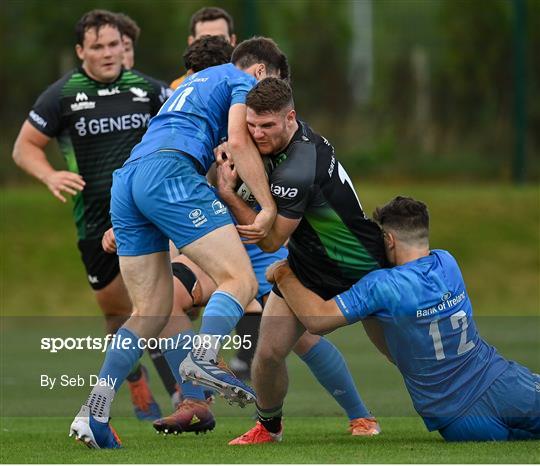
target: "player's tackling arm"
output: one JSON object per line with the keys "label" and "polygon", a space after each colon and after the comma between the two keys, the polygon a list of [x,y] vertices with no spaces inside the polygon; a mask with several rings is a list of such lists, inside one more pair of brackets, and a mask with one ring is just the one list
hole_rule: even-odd
{"label": "player's tackling arm", "polygon": [[266,236],[271,227],[276,215],[276,206],[270,191],[262,160],[249,134],[246,123],[246,105],[238,103],[231,106],[229,111],[228,134],[228,147],[236,169],[240,177],[246,184],[254,196],[261,207],[261,211],[256,216],[252,224],[252,233],[260,239]]}
{"label": "player's tackling arm", "polygon": [[326,301],[316,294],[302,285],[290,268],[286,260],[274,263],[267,269],[266,276],[267,280],[272,283],[276,283],[287,303],[297,317],[309,332],[315,334],[325,334],[348,324],[346,319],[334,300],[330,300]]}
{"label": "player's tackling arm", "polygon": [[15,142],[12,155],[15,162],[19,167],[45,184],[55,197],[63,202],[67,202],[62,193],[63,192],[73,195],[84,188],[85,183],[80,175],[67,171],[58,171],[53,168],[48,161],[44,150],[50,140],[50,138],[36,129],[27,120],[22,126],[19,134]]}
{"label": "player's tackling arm", "polygon": [[237,228],[240,235],[245,238],[248,244],[255,243],[266,252],[274,252],[284,245],[287,240],[294,231],[300,222],[300,219],[289,219],[278,214],[275,220],[265,238],[259,239],[253,234],[252,225],[256,218],[257,214],[240,196],[238,196],[235,189],[238,178],[236,171],[236,167],[231,164],[230,159],[224,159],[220,146],[216,153],[216,183],[220,197],[228,206],[239,224]]}

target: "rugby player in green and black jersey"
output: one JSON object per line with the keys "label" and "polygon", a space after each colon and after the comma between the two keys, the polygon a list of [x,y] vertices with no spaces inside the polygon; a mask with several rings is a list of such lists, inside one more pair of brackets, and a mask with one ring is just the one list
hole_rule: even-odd
{"label": "rugby player in green and black jersey", "polygon": [[[288,240],[290,266],[303,284],[323,298],[327,299],[350,288],[359,278],[371,271],[386,265],[382,233],[377,224],[365,216],[349,176],[334,154],[334,149],[326,139],[312,131],[308,125],[296,119],[291,88],[283,80],[267,78],[256,85],[247,95],[247,125],[261,155],[270,155],[275,165],[268,178],[279,213],[267,237],[257,243],[264,251],[274,251]],[[281,440],[282,430],[281,415],[288,382],[285,359],[305,330],[282,297],[278,288],[274,287],[265,307],[261,324],[259,341],[252,367],[252,378],[257,397],[258,422],[254,428],[231,442],[232,445],[272,442]],[[238,231],[249,242],[254,236],[249,224],[255,213],[235,192],[236,174],[229,157],[221,157],[228,150],[224,144],[217,151],[219,193],[239,222]],[[381,431],[374,417],[365,417],[365,431],[375,434]]]}
{"label": "rugby player in green and black jersey", "polygon": [[[114,333],[131,313],[132,305],[121,277],[117,256],[103,251],[100,240],[111,224],[109,215],[110,193],[113,171],[122,165],[145,132],[151,117],[155,115],[170,93],[167,85],[136,71],[122,69],[124,50],[120,23],[116,14],[103,10],[94,10],[85,14],[76,25],[76,52],[82,64],[47,88],[38,98],[21,129],[13,149],[13,157],[18,166],[44,183],[56,198],[66,203],[65,193],[73,196],[73,213],[78,235],[78,245],[87,274],[88,281],[106,318],[108,333]],[[137,416],[141,419],[160,418],[159,408],[153,399],[147,383],[145,369],[137,366],[129,377],[132,398]],[[55,170],[47,160],[44,149],[52,138],[56,138],[67,163],[68,170]]]}

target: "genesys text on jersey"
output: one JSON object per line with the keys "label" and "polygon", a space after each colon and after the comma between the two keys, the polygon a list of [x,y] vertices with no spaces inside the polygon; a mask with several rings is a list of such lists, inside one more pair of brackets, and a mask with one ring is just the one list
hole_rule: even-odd
{"label": "genesys text on jersey", "polygon": [[124,131],[148,126],[151,116],[149,113],[134,113],[113,117],[105,117],[97,119],[89,119],[82,117],[74,124],[79,136],[83,137],[89,134],[92,135],[97,135],[109,133],[117,131]]}

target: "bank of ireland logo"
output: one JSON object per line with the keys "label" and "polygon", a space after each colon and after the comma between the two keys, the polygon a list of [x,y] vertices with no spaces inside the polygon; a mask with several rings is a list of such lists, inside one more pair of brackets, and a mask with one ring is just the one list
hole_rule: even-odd
{"label": "bank of ireland logo", "polygon": [[199,209],[193,209],[189,214],[189,218],[193,220],[197,219],[198,218],[202,215],[202,211]]}
{"label": "bank of ireland logo", "polygon": [[199,227],[208,221],[207,220],[207,219],[200,209],[194,209],[188,214],[189,220],[190,218],[192,222],[195,227]]}
{"label": "bank of ireland logo", "polygon": [[214,200],[212,204],[212,208],[214,212],[214,214],[218,215],[222,215],[227,213],[227,208],[222,202],[218,200]]}
{"label": "bank of ireland logo", "polygon": [[81,117],[75,124],[74,126],[77,131],[79,136],[85,136],[87,133],[85,118],[83,117]]}
{"label": "bank of ireland logo", "polygon": [[444,293],[442,296],[442,300],[443,302],[447,300],[452,296],[451,292],[447,291],[449,292]]}

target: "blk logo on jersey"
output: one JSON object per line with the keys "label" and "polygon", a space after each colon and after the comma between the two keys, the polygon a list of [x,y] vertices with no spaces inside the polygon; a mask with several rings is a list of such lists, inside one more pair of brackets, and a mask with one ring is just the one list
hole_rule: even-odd
{"label": "blk logo on jersey", "polygon": [[288,199],[292,199],[297,196],[298,192],[298,188],[289,187],[285,187],[274,184],[271,184],[271,190],[272,194],[278,197]]}
{"label": "blk logo on jersey", "polygon": [[112,88],[103,89],[99,89],[97,92],[99,96],[109,96],[117,94],[120,94],[120,91],[118,86],[116,86]]}
{"label": "blk logo on jersey", "polygon": [[91,119],[87,120],[85,117],[81,117],[74,126],[79,136],[83,137],[88,134],[93,135],[104,134],[119,131],[123,131],[147,127],[151,116],[149,113],[144,114],[140,113],[136,113],[115,117],[107,117],[96,119]]}

